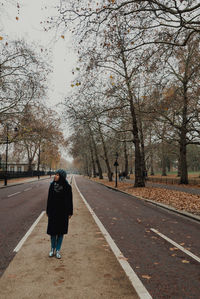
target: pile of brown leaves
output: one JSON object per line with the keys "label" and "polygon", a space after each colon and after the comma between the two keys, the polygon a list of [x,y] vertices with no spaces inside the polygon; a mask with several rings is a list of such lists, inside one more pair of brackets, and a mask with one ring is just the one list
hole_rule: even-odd
{"label": "pile of brown leaves", "polygon": [[[135,196],[141,197],[145,199],[148,199],[161,203],[171,206],[178,210],[183,210],[193,214],[200,215],[200,196],[186,193],[184,192],[160,188],[150,187],[138,188],[134,188],[132,184],[124,182],[118,182],[118,189],[128,193]],[[115,188],[115,182],[109,182],[106,180],[100,180],[96,178],[91,179],[111,187]]]}

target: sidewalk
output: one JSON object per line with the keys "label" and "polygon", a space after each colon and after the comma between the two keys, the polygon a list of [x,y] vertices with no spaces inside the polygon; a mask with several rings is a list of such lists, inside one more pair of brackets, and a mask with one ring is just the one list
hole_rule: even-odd
{"label": "sidewalk", "polygon": [[61,253],[62,253],[62,259],[50,258],[48,256],[50,245],[49,237],[46,233],[47,221],[46,215],[44,215],[4,273],[0,280],[1,299],[33,299],[31,298],[51,299],[55,298],[62,299],[96,299],[101,298],[108,299],[133,299],[138,297],[130,282],[105,240],[103,236],[81,198],[74,185],[73,187],[74,203],[74,215],[70,221],[69,230],[69,234],[64,237]]}
{"label": "sidewalk", "polygon": [[7,182],[7,186],[4,186],[4,180],[0,180],[0,188],[5,188],[7,187],[16,185],[26,183],[26,182],[39,181],[44,179],[50,178],[49,174],[48,176],[40,176],[40,178],[38,181],[38,177],[37,176],[33,177],[17,178],[9,179]]}

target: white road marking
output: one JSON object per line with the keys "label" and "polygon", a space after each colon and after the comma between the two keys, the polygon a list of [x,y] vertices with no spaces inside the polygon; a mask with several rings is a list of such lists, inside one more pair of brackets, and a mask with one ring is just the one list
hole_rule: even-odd
{"label": "white road marking", "polygon": [[43,211],[32,225],[30,228],[18,244],[13,251],[16,252],[18,252],[28,237],[31,233],[42,217],[45,212],[46,211]]}
{"label": "white road marking", "polygon": [[179,249],[194,259],[199,262],[200,262],[200,258],[195,255],[183,247],[181,246],[177,243],[172,240],[166,236],[159,232],[155,229],[151,228],[150,230],[157,234],[164,239]]}
{"label": "white road marking", "polygon": [[11,197],[20,193],[22,192],[17,192],[15,193],[7,196],[10,197]]}
{"label": "white road marking", "polygon": [[32,187],[30,188],[28,188],[24,190],[24,192],[28,191],[32,189]]}
{"label": "white road marking", "polygon": [[75,179],[73,175],[74,182],[77,189],[83,201],[87,207],[94,219],[97,225],[101,231],[117,259],[120,264],[128,277],[132,285],[136,291],[139,297],[143,299],[152,299],[151,295],[148,292],[145,287],[142,283],[137,275],[134,271],[121,252],[108,232],[103,225],[90,206],[82,194],[77,186]]}

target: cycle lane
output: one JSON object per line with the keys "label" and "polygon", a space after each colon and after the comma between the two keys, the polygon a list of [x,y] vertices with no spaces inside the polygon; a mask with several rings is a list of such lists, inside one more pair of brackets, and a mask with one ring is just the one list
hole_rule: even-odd
{"label": "cycle lane", "polygon": [[117,245],[128,260],[129,263],[152,296],[154,298],[196,298],[199,291],[199,280],[200,276],[199,267],[199,262],[188,255],[171,244],[150,229],[153,228],[170,238],[199,257],[200,246],[199,241],[199,223],[185,219],[181,216],[178,216],[148,204],[131,196],[111,190],[101,185],[81,177],[76,177],[77,184],[81,192],[112,237]]}

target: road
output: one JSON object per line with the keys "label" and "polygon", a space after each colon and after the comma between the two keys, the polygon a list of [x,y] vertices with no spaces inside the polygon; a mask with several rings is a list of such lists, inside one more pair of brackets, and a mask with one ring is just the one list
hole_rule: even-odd
{"label": "road", "polygon": [[41,213],[46,207],[47,194],[50,181],[50,179],[47,179],[23,184],[0,189],[0,277],[16,253],[12,252],[16,246],[28,230],[33,223]]}
{"label": "road", "polygon": [[[129,263],[153,298],[199,298],[200,274],[199,260],[200,254],[200,240],[199,236],[200,230],[200,223],[175,214],[128,195],[109,189],[104,186],[79,176],[76,176],[76,182],[81,192],[97,216],[101,221],[119,248],[127,259]],[[175,242],[179,245],[175,245],[170,241]],[[163,235],[158,235],[159,231]],[[187,255],[191,253],[195,256]],[[181,249],[176,248],[180,245]]]}

